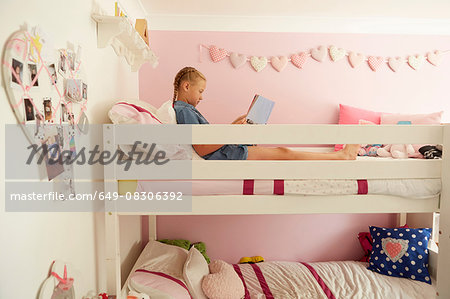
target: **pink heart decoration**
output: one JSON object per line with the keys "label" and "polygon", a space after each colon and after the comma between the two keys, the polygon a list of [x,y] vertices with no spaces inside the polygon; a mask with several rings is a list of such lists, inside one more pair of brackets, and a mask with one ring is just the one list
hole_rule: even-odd
{"label": "pink heart decoration", "polygon": [[237,69],[238,68],[242,66],[246,63],[247,59],[246,55],[235,53],[234,52],[230,54],[230,60],[233,67]]}
{"label": "pink heart decoration", "polygon": [[286,56],[280,56],[278,57],[272,57],[271,62],[272,65],[274,69],[280,72],[286,67],[288,60]]}
{"label": "pink heart decoration", "polygon": [[437,49],[436,51],[427,53],[427,60],[432,64],[435,66],[436,66],[441,63],[442,58],[441,54],[443,53]]}
{"label": "pink heart decoration", "polygon": [[292,64],[293,64],[300,69],[302,69],[304,64],[305,64],[306,60],[308,56],[308,54],[304,52],[302,52],[298,54],[294,54],[290,57]]}
{"label": "pink heart decoration", "polygon": [[209,50],[210,55],[213,62],[218,62],[222,60],[227,57],[227,53],[228,54],[226,50],[221,48],[220,49],[215,46],[211,46]]}
{"label": "pink heart decoration", "polygon": [[365,57],[364,55],[360,53],[350,52],[348,57],[350,65],[354,68],[355,68],[361,64],[365,59]]}
{"label": "pink heart decoration", "polygon": [[425,57],[422,55],[412,55],[408,57],[408,63],[412,69],[416,70],[420,69],[423,64],[425,60]]}
{"label": "pink heart decoration", "polygon": [[266,67],[267,63],[267,58],[265,57],[260,57],[252,56],[250,60],[250,62],[253,68],[254,68],[256,72],[259,72]]}
{"label": "pink heart decoration", "polygon": [[392,71],[397,72],[399,70],[403,63],[404,62],[402,58],[399,57],[393,58],[392,57],[388,59],[388,64]]}
{"label": "pink heart decoration", "polygon": [[387,256],[394,262],[398,261],[401,257],[403,257],[407,250],[409,245],[409,240],[399,239],[387,238],[383,238],[382,241],[382,247]]}
{"label": "pink heart decoration", "polygon": [[331,59],[335,62],[345,57],[346,53],[346,50],[342,48],[337,48],[337,47],[333,45],[331,46],[330,47],[329,52]]}
{"label": "pink heart decoration", "polygon": [[317,61],[322,62],[325,57],[327,53],[327,48],[324,46],[320,46],[320,47],[316,49],[312,49],[311,52],[311,57]]}
{"label": "pink heart decoration", "polygon": [[368,59],[368,63],[370,68],[374,71],[376,71],[382,67],[384,63],[384,59],[383,57],[379,57],[369,56]]}

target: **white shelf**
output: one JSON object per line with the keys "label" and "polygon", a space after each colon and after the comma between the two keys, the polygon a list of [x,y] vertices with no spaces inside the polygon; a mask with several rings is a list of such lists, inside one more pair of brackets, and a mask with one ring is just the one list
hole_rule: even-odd
{"label": "white shelf", "polygon": [[97,23],[97,45],[100,49],[111,45],[118,56],[123,56],[131,67],[132,72],[138,71],[142,64],[147,62],[151,63],[153,67],[156,67],[158,63],[158,58],[145,42],[142,38],[125,17],[109,16],[94,14],[91,16]]}

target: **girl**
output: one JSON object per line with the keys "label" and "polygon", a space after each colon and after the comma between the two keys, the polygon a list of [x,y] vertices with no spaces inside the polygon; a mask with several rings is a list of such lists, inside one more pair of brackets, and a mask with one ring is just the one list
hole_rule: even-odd
{"label": "girl", "polygon": [[[196,152],[205,159],[212,160],[355,160],[360,147],[359,145],[348,145],[341,150],[336,152],[319,153],[313,152],[296,151],[281,147],[273,148],[256,146],[240,145],[192,145]],[[210,124],[196,108],[196,107],[202,99],[202,94],[206,88],[206,79],[204,75],[193,67],[185,67],[179,71],[174,80],[174,85],[173,106],[175,110],[177,122],[179,124]],[[246,115],[242,115],[235,120],[232,124],[244,124],[246,120]]]}

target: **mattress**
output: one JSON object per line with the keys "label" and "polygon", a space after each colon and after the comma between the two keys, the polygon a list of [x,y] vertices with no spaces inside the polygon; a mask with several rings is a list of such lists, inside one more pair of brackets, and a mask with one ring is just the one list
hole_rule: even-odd
{"label": "mattress", "polygon": [[[431,197],[439,194],[441,190],[441,179],[416,179],[366,180],[311,180],[208,180],[176,181],[185,185],[188,184],[192,187],[192,195],[268,195],[272,194],[281,195],[346,195],[367,194],[390,195],[412,198],[422,198]],[[152,181],[138,181],[136,191],[139,192],[152,192]]]}
{"label": "mattress", "polygon": [[292,262],[267,262],[255,264],[244,264],[232,265],[244,283],[246,294],[245,299],[280,298],[300,298],[329,299],[333,298],[372,299],[384,299],[388,298],[405,299],[413,299],[434,298],[436,293],[434,286],[425,283],[404,278],[390,277],[379,274],[366,269],[367,263],[349,261],[339,262],[302,263]]}

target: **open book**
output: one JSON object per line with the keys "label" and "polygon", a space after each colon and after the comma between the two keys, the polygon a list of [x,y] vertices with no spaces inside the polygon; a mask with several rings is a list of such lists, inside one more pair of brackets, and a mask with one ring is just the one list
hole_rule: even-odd
{"label": "open book", "polygon": [[269,118],[273,108],[275,102],[272,101],[264,97],[259,95],[255,95],[249,109],[247,116],[247,123],[252,124],[266,124]]}

